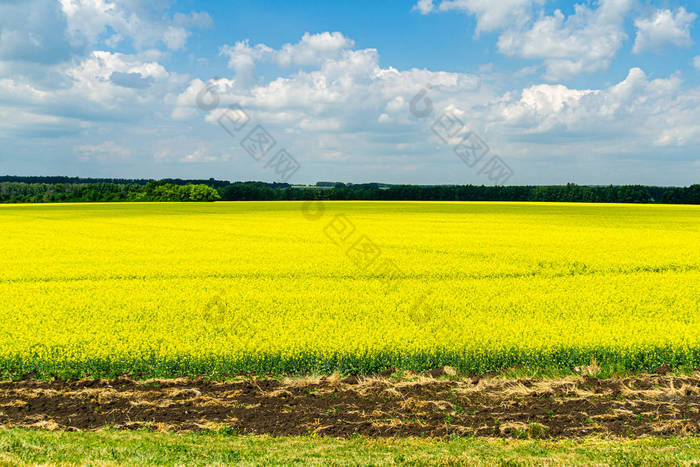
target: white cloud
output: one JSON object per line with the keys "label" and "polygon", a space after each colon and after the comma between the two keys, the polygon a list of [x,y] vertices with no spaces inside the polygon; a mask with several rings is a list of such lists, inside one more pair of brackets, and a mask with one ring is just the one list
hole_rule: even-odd
{"label": "white cloud", "polygon": [[187,154],[179,159],[180,162],[187,163],[202,163],[215,162],[226,161],[230,159],[230,156],[221,155],[217,155],[212,152],[212,150],[204,145],[200,145],[192,151]]}
{"label": "white cloud", "polygon": [[[399,172],[401,167],[414,167],[422,177],[439,167],[452,173],[458,165],[449,169],[442,165],[457,161],[451,148],[430,131],[432,123],[445,109],[452,109],[466,125],[461,134],[469,130],[476,131],[493,150],[511,163],[559,160],[552,165],[553,175],[565,165],[597,160],[590,170],[603,170],[607,159],[642,157],[659,162],[670,152],[700,145],[700,106],[700,90],[684,87],[679,74],[661,79],[650,79],[640,68],[634,68],[617,84],[602,88],[575,89],[561,84],[535,84],[506,93],[498,90],[512,85],[511,77],[489,71],[482,79],[475,75],[416,69],[402,70],[380,65],[378,52],[373,49],[347,49],[313,67],[299,65],[280,76],[243,86],[234,79],[224,78],[211,82],[220,98],[219,108],[204,115],[195,105],[197,94],[206,84],[194,79],[185,91],[178,96],[173,113],[187,119],[197,115],[220,133],[223,141],[232,142],[231,136],[219,128],[217,120],[225,106],[237,103],[248,112],[253,122],[262,124],[278,142],[296,156],[303,153],[305,170],[320,167],[341,171],[343,167],[370,178]],[[411,102],[420,90],[429,86],[426,96],[434,109],[428,118],[418,118],[410,112]],[[279,51],[246,43],[247,50],[262,50],[270,58]],[[461,182],[480,182],[475,174]],[[523,170],[536,171],[537,164]],[[418,105],[425,105],[422,97]]]}
{"label": "white cloud", "polygon": [[177,12],[172,19],[168,18],[163,9],[158,7],[158,3],[137,0],[126,2],[119,2],[108,0],[59,0],[67,22],[67,31],[74,45],[93,45],[109,29],[115,32],[107,40],[112,48],[128,37],[138,50],[163,44],[170,50],[178,50],[184,47],[191,28],[211,27],[212,23],[211,17],[205,12],[194,12],[189,15]]}
{"label": "white cloud", "polygon": [[[105,97],[109,97],[109,90],[119,92],[113,85],[115,73],[127,74],[133,77],[137,76],[142,79],[162,82],[172,76],[161,64],[151,61],[143,61],[139,56],[103,51],[94,51],[90,56],[66,71],[67,75],[74,79],[75,87],[82,87],[86,90],[105,91]],[[117,84],[121,87],[139,88],[141,86],[124,86]],[[96,91],[95,96],[100,97]]]}
{"label": "white cloud", "polygon": [[564,135],[575,140],[579,134],[589,139],[603,142],[611,140],[626,144],[628,151],[643,150],[644,144],[660,146],[680,146],[691,143],[700,144],[700,91],[695,89],[688,92],[683,89],[681,79],[675,75],[665,79],[650,80],[640,68],[632,68],[624,80],[606,89],[594,90],[578,90],[559,85],[537,85],[524,89],[520,94],[510,94],[502,101],[500,113],[505,127],[518,128],[518,133],[560,138]]}
{"label": "white cloud", "polygon": [[432,0],[420,0],[413,8],[424,14],[436,11],[447,11],[454,10],[477,16],[477,33],[494,31],[527,23],[531,19],[534,6],[545,4],[545,0],[443,0],[436,6]]}
{"label": "white cloud", "polygon": [[[27,116],[23,127],[26,132],[36,127],[39,132],[60,136],[60,131],[44,131],[49,127],[58,129],[63,125],[68,134],[77,131],[103,127],[105,122],[129,122],[136,125],[140,119],[162,109],[166,95],[178,91],[184,83],[184,78],[178,74],[169,72],[158,62],[146,60],[141,56],[99,51],[94,51],[91,55],[69,67],[61,67],[57,72],[63,80],[60,86],[47,87],[19,76],[0,77],[0,100],[5,108]],[[16,125],[6,120],[0,120],[0,130],[16,131]]]}
{"label": "white cloud", "polygon": [[699,72],[700,70],[700,56],[696,56],[693,61],[694,66]]}
{"label": "white cloud", "polygon": [[235,42],[233,46],[227,45],[221,46],[220,54],[228,57],[228,67],[234,70],[237,82],[245,86],[253,85],[256,79],[255,74],[256,66],[256,62],[264,59],[273,54],[273,50],[263,44],[258,44],[252,48],[247,40]]}
{"label": "white cloud", "polygon": [[583,5],[576,5],[574,14],[567,17],[558,9],[550,16],[542,16],[528,29],[509,29],[500,36],[498,42],[499,51],[509,56],[533,59],[542,59],[546,67],[546,77],[551,80],[557,80],[573,76],[585,72],[591,72],[607,68],[626,37],[623,26],[625,17],[631,8],[633,0],[600,0],[599,6],[595,10]]}
{"label": "white cloud", "polygon": [[[675,149],[686,156],[700,144],[700,89],[685,86],[679,74],[651,80],[641,69],[633,68],[618,84],[601,88],[576,89],[557,83],[545,84],[530,77],[526,87],[513,89],[513,77],[484,66],[477,75],[420,69],[398,69],[381,64],[377,49],[355,49],[351,39],[339,33],[308,34],[277,49],[244,41],[222,50],[236,74],[209,82],[218,96],[217,108],[208,112],[196,107],[196,98],[207,83],[171,72],[162,65],[169,52],[148,48],[132,55],[99,50],[61,65],[52,65],[54,84],[19,76],[17,65],[0,66],[0,135],[26,145],[37,139],[36,148],[75,155],[84,161],[76,167],[104,166],[131,158],[130,164],[154,163],[153,176],[162,176],[163,167],[187,166],[188,171],[206,176],[204,166],[221,178],[264,179],[269,174],[246,154],[237,141],[220,127],[218,120],[227,105],[239,103],[249,114],[253,123],[263,125],[285,149],[302,163],[304,181],[318,179],[381,180],[411,182],[485,183],[475,173],[462,165],[451,149],[431,131],[432,122],[446,109],[454,109],[469,129],[478,132],[493,150],[522,172],[524,182],[543,182],[536,170],[553,159],[552,172],[565,173],[559,164],[579,163],[597,154],[603,159],[589,171],[604,170],[606,158],[615,158],[622,154],[640,155],[660,163]],[[584,36],[595,39],[588,27],[604,32],[614,12],[603,21],[601,7],[568,18],[551,29],[554,36],[577,46]],[[542,42],[543,49],[559,60],[576,60],[566,48]],[[428,101],[433,112],[424,119],[411,112],[412,101],[423,88],[428,91],[416,101],[422,109]],[[280,66],[268,79],[255,76],[256,65],[263,61]],[[401,178],[409,167],[416,179]],[[188,16],[174,22],[200,21]],[[47,145],[43,137],[55,138]]]}
{"label": "white cloud", "polygon": [[658,10],[648,17],[636,19],[635,24],[637,31],[633,52],[638,53],[648,50],[657,51],[661,51],[665,45],[670,44],[678,46],[689,46],[693,44],[690,34],[690,28],[697,17],[696,13],[688,12],[682,6],[674,12],[668,9]]}
{"label": "white cloud", "polygon": [[530,109],[539,114],[546,115],[560,112],[564,109],[578,103],[583,96],[596,92],[593,90],[582,90],[570,89],[561,84],[555,85],[542,84],[544,85],[534,85],[523,90],[519,103],[524,107]]}
{"label": "white cloud", "polygon": [[[406,124],[411,118],[409,104],[414,95],[424,86],[431,83],[435,102],[465,99],[481,102],[486,98],[477,93],[479,82],[474,75],[414,69],[404,71],[380,67],[378,52],[374,49],[350,50],[346,48],[351,41],[323,33],[315,36],[324,39],[322,47],[319,43],[312,47],[314,54],[308,54],[307,45],[313,43],[308,35],[293,47],[300,53],[290,53],[290,48],[284,45],[279,51],[260,44],[239,43],[224,52],[233,60],[232,66],[236,72],[234,80],[220,79],[211,82],[212,89],[220,98],[220,108],[209,113],[207,120],[215,124],[224,106],[237,103],[277,124],[295,122],[296,129],[323,132],[352,131],[366,124],[366,120]],[[309,70],[300,69],[287,76],[281,76],[266,83],[239,79],[241,74],[249,73],[257,61],[266,57],[274,59],[282,55],[295,57],[288,62],[300,66],[316,61],[316,68]],[[173,118],[184,119],[197,115],[196,103],[197,95],[207,86],[199,80],[193,80],[188,88],[177,97]],[[326,39],[332,39],[330,47]]]}
{"label": "white cloud", "polygon": [[339,32],[324,32],[317,34],[305,33],[298,43],[286,43],[278,51],[263,44],[250,45],[248,40],[236,42],[233,46],[225,45],[221,47],[220,54],[228,57],[228,66],[235,71],[238,83],[245,86],[253,85],[256,80],[255,71],[257,62],[271,62],[283,67],[319,65],[328,60],[335,59],[343,53],[354,46],[354,42]]}
{"label": "white cloud", "polygon": [[627,37],[624,31],[624,21],[634,4],[635,0],[598,0],[595,7],[584,4],[574,4],[574,14],[567,16],[558,9],[551,15],[545,15],[543,11],[545,0],[443,0],[437,3],[432,0],[420,0],[413,8],[424,14],[439,11],[457,10],[477,17],[476,33],[499,31],[497,46],[499,51],[508,56],[542,61],[545,66],[547,79],[554,81],[607,68]]}
{"label": "white cloud", "polygon": [[[684,144],[693,140],[700,117],[695,93],[684,94],[680,78],[674,75],[665,79],[649,80],[641,69],[632,68],[626,78],[618,84],[604,89],[572,89],[560,84],[536,84],[517,92],[500,95],[491,87],[479,87],[479,78],[473,75],[414,69],[401,71],[380,66],[378,54],[375,49],[342,50],[337,57],[325,60],[313,70],[298,70],[265,83],[255,83],[247,87],[237,85],[236,80],[222,79],[212,82],[220,100],[219,108],[207,114],[206,120],[215,125],[225,105],[236,103],[267,124],[301,135],[333,134],[337,136],[356,134],[388,135],[415,129],[417,120],[410,112],[411,101],[420,90],[430,84],[429,97],[435,113],[452,107],[464,116],[465,122],[507,140],[516,135],[553,135],[568,138],[590,133],[593,138],[608,139],[612,130],[623,136],[635,135],[630,144],[638,146]],[[194,79],[188,88],[178,96],[173,115],[184,118],[196,115],[196,95],[206,84]],[[585,23],[597,30],[608,23],[600,17],[617,18],[625,8],[617,2],[617,10],[579,12]],[[280,51],[263,46],[244,44],[247,51],[274,56]],[[571,25],[562,24],[577,45],[582,33]],[[324,148],[326,154],[340,148]]]}
{"label": "white cloud", "polygon": [[414,10],[418,10],[419,11],[423,14],[427,14],[433,11],[435,7],[434,4],[433,0],[419,0],[415,6],[413,8]]}
{"label": "white cloud", "polygon": [[339,32],[324,32],[319,34],[313,34],[305,33],[299,42],[292,44],[286,44],[275,54],[275,59],[278,64],[286,67],[296,65],[317,65],[328,59],[336,58],[341,52],[354,46],[354,41],[347,38]]}

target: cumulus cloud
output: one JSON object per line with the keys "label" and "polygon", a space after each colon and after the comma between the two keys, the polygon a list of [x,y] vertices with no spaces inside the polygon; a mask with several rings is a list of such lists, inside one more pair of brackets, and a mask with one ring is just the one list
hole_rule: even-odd
{"label": "cumulus cloud", "polygon": [[183,157],[179,158],[179,162],[188,163],[205,163],[226,161],[230,159],[230,156],[226,155],[221,155],[213,153],[211,148],[204,145],[198,145],[195,149],[189,152]]}
{"label": "cumulus cloud", "polygon": [[[367,119],[405,123],[410,119],[409,104],[412,97],[423,87],[431,84],[436,101],[464,99],[479,101],[484,99],[476,92],[480,83],[475,75],[414,69],[399,71],[391,67],[383,68],[379,65],[379,55],[375,49],[347,49],[353,42],[341,36],[325,33],[313,36],[305,35],[300,42],[275,49],[259,44],[239,43],[225,51],[236,74],[234,79],[217,79],[208,84],[220,100],[219,108],[209,113],[207,120],[216,122],[224,106],[235,103],[262,114],[271,121],[288,124],[294,121],[300,130],[327,131],[346,131],[363,126]],[[257,60],[278,60],[282,64],[295,63],[298,68],[316,62],[310,70],[296,68],[289,76],[281,76],[265,83],[239,78],[249,76]],[[195,107],[198,96],[207,85],[200,80],[193,80],[188,88],[177,97],[173,118],[188,118],[197,114]]]}
{"label": "cumulus cloud", "polygon": [[[594,153],[609,157],[632,153],[659,159],[675,148],[700,147],[700,89],[685,86],[679,74],[655,80],[636,67],[613,81],[620,81],[612,86],[579,89],[527,76],[527,85],[514,88],[513,74],[505,76],[485,66],[475,74],[413,68],[397,69],[381,62],[377,49],[356,49],[353,40],[337,31],[303,35],[299,40],[274,48],[241,40],[220,50],[233,73],[207,82],[182,76],[165,68],[168,51],[147,48],[128,54],[95,49],[62,64],[47,65],[58,79],[40,81],[18,74],[19,64],[0,67],[0,134],[25,143],[24,137],[41,137],[66,138],[63,153],[75,153],[72,159],[105,165],[147,154],[161,167],[152,173],[161,174],[163,164],[189,164],[187,170],[198,170],[199,164],[232,169],[224,175],[233,178],[263,178],[266,174],[220,126],[220,119],[229,105],[241,105],[253,120],[245,131],[260,123],[303,165],[307,177],[327,178],[322,170],[347,170],[353,179],[375,179],[407,170],[421,175],[413,181],[460,182],[485,182],[471,177],[448,145],[433,133],[430,126],[441,113],[450,109],[464,121],[464,131],[475,130],[495,152],[526,171],[527,162],[550,157],[575,162]],[[595,8],[580,6],[568,19],[560,13],[541,17],[519,30],[521,44],[510,44],[513,55],[543,59],[552,78],[562,69],[593,70],[592,57],[609,57],[605,53],[588,50],[618,45],[617,24],[629,4],[621,0],[608,1]],[[167,26],[207,25],[207,20],[195,15],[174,16]],[[197,99],[208,86],[216,102],[209,110],[197,106]],[[256,75],[256,65],[267,63],[265,77]],[[424,9],[434,9],[432,2],[421,2]],[[431,109],[425,116],[413,108]],[[131,40],[124,29],[122,40]],[[106,29],[97,36],[109,37]]]}
{"label": "cumulus cloud", "polygon": [[551,15],[544,14],[543,7],[546,0],[443,0],[438,3],[432,0],[420,0],[413,8],[423,14],[434,12],[455,10],[475,16],[477,20],[476,34],[483,32],[499,32],[497,50],[508,56],[542,61],[545,65],[546,77],[554,81],[607,68],[627,37],[624,31],[624,21],[634,5],[634,0],[599,0],[595,6],[576,4],[572,15],[567,16],[558,9]]}
{"label": "cumulus cloud", "polygon": [[263,44],[250,45],[248,40],[236,42],[233,46],[225,45],[221,47],[220,54],[228,57],[228,66],[235,71],[238,81],[248,85],[255,81],[255,72],[256,62],[260,61],[274,63],[281,67],[304,66],[319,65],[325,61],[333,59],[354,46],[354,41],[347,38],[341,32],[324,32],[317,34],[305,33],[298,43],[285,43],[278,51]]}
{"label": "cumulus cloud", "polygon": [[594,90],[578,90],[559,85],[537,85],[524,89],[520,94],[508,95],[500,105],[500,112],[503,124],[507,127],[516,128],[521,134],[575,138],[581,134],[588,138],[597,138],[601,141],[610,140],[625,141],[629,150],[642,148],[644,144],[660,146],[680,146],[691,142],[700,143],[700,93],[698,88],[686,93],[679,77],[673,74],[670,78],[650,80],[640,68],[632,68],[624,80],[606,89]]}
{"label": "cumulus cloud", "polygon": [[341,52],[354,46],[354,41],[347,38],[340,32],[325,32],[318,34],[313,34],[305,33],[299,42],[292,44],[285,44],[275,55],[275,60],[279,65],[287,67],[295,65],[317,65],[328,59],[332,59],[338,56]]}
{"label": "cumulus cloud", "polygon": [[694,13],[686,11],[684,7],[680,7],[673,12],[669,9],[657,10],[649,16],[635,20],[635,24],[637,31],[635,42],[633,48],[633,53],[639,53],[648,50],[659,52],[668,44],[679,46],[690,46],[693,42],[690,36],[690,30],[693,23],[698,16]]}
{"label": "cumulus cloud", "polygon": [[[17,115],[24,115],[22,127],[29,134],[34,130],[46,136],[62,136],[61,127],[69,134],[103,126],[105,122],[128,122],[135,124],[145,115],[159,111],[164,105],[164,99],[170,93],[176,92],[184,83],[184,78],[178,74],[169,72],[158,62],[147,60],[143,56],[99,51],[94,51],[86,58],[70,66],[61,68],[60,73],[64,80],[60,87],[47,87],[18,76],[0,77],[0,101],[5,109]],[[0,130],[16,131],[15,123],[0,120]]]}
{"label": "cumulus cloud", "polygon": [[235,42],[234,46],[226,45],[222,46],[219,54],[228,56],[228,67],[234,70],[237,81],[245,85],[249,85],[255,83],[255,78],[256,62],[265,59],[273,54],[274,51],[265,45],[261,44],[251,47],[248,40]]}
{"label": "cumulus cloud", "polygon": [[419,0],[415,6],[412,8],[422,13],[423,14],[427,14],[433,11],[434,11],[435,8],[433,0]]}
{"label": "cumulus cloud", "polygon": [[[466,127],[452,139],[456,142],[466,131],[473,130],[482,136],[494,150],[505,157],[528,158],[559,156],[571,161],[590,156],[587,152],[617,157],[622,153],[650,154],[650,148],[680,148],[700,142],[700,114],[700,90],[685,88],[679,74],[652,80],[640,68],[634,68],[617,84],[603,88],[576,89],[560,84],[533,84],[521,90],[499,93],[499,88],[512,81],[502,77],[498,86],[475,75],[416,69],[401,70],[380,66],[378,52],[373,49],[343,49],[333,58],[326,58],[310,68],[298,65],[287,73],[266,82],[254,82],[242,87],[236,77],[216,79],[209,83],[220,100],[218,108],[207,113],[204,119],[216,127],[227,105],[240,104],[253,119],[261,123],[281,142],[287,134],[302,147],[305,155],[319,163],[332,161],[378,171],[390,165],[393,157],[421,171],[426,167],[418,155],[444,151],[449,157],[450,149],[430,130],[432,122],[447,109],[460,118]],[[195,105],[197,94],[208,84],[194,79],[178,97],[172,115],[187,118],[203,114]],[[411,112],[411,102],[424,89],[433,111],[429,118],[421,119]],[[254,52],[253,64],[263,56],[274,57],[280,50],[247,43],[245,49]],[[222,138],[230,137],[221,130]],[[425,105],[422,96],[418,105]]]}
{"label": "cumulus cloud", "polygon": [[439,11],[448,11],[452,10],[459,11],[476,16],[477,22],[476,33],[494,31],[513,26],[525,24],[531,19],[534,7],[545,4],[545,0],[501,0],[497,1],[489,0],[443,0],[436,6],[432,0],[420,0],[413,8],[424,14]]}
{"label": "cumulus cloud", "polygon": [[158,2],[133,1],[119,2],[108,0],[59,0],[67,22],[67,31],[73,44],[95,44],[106,31],[114,31],[107,40],[112,48],[125,39],[129,38],[138,50],[162,44],[171,50],[178,50],[184,47],[191,28],[211,27],[212,23],[211,17],[205,12],[194,12],[188,15],[179,12],[169,19]]}
{"label": "cumulus cloud", "polygon": [[500,36],[498,42],[499,51],[509,56],[543,60],[546,68],[546,77],[551,80],[557,80],[574,76],[583,72],[591,72],[607,68],[626,38],[623,26],[625,18],[632,6],[632,0],[600,0],[599,6],[593,9],[581,4],[575,6],[575,13],[567,18],[559,9],[550,16],[542,16],[527,29],[509,29]]}

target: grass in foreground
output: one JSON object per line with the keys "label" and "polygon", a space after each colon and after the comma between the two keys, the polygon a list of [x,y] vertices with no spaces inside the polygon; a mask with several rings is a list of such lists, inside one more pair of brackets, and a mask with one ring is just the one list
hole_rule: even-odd
{"label": "grass in foreground", "polygon": [[0,464],[34,464],[38,463],[112,465],[203,465],[236,463],[259,465],[282,464],[420,464],[519,465],[545,464],[552,465],[700,465],[700,438],[650,438],[634,440],[612,440],[594,439],[551,441],[533,440],[497,440],[473,438],[457,438],[446,440],[412,438],[372,439],[359,437],[348,439],[297,437],[241,436],[210,432],[181,434],[140,431],[56,432],[10,429],[0,431]]}

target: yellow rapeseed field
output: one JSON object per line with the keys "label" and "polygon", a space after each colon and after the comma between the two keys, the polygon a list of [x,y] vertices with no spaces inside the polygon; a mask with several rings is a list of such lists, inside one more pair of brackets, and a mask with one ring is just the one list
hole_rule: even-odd
{"label": "yellow rapeseed field", "polygon": [[422,369],[448,363],[465,371],[481,372],[514,365],[566,368],[596,359],[599,364],[631,370],[650,369],[660,364],[700,366],[700,206],[445,202],[220,202],[216,203],[50,204],[0,205],[0,377],[27,374],[66,376],[129,374],[164,377],[191,374],[225,375],[245,371],[288,373],[307,371],[371,372],[390,367]]}

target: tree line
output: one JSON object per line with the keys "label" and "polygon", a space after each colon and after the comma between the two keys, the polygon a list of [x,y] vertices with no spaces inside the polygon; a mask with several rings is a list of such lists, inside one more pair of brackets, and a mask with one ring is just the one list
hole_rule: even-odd
{"label": "tree line", "polygon": [[392,185],[376,183],[352,184],[329,182],[319,182],[314,186],[294,186],[284,183],[246,182],[232,182],[216,180],[192,180],[168,179],[158,180],[90,179],[62,177],[0,177],[0,203],[37,202],[184,201],[212,201],[219,200],[244,201],[267,200],[415,200],[438,201],[524,201],[622,203],[700,204],[700,184],[687,187],[664,187],[637,185],[586,186],[573,184],[545,186],[410,185]]}
{"label": "tree line", "polygon": [[540,201],[612,203],[653,203],[700,204],[700,185],[693,185],[689,187],[662,187],[637,185],[607,186],[584,186],[572,184],[549,186],[508,186],[442,185],[427,186],[413,185],[386,185],[374,183],[364,184],[348,184],[319,182],[315,187],[274,187],[262,182],[238,182],[222,187],[219,191],[223,200],[414,200],[437,201]]}
{"label": "tree line", "polygon": [[102,182],[86,183],[54,183],[0,182],[0,203],[31,203],[54,202],[99,202],[134,201],[215,201],[220,199],[219,192],[214,188],[204,184],[193,184],[189,183],[181,185],[172,184],[164,181],[149,181],[144,184],[131,183],[123,184]]}
{"label": "tree line", "polygon": [[[5,182],[20,182],[32,184],[72,184],[70,185],[105,183],[123,185],[129,185],[133,184],[140,185],[144,185],[155,180],[153,179],[132,179],[110,178],[91,178],[58,176],[15,176],[5,175],[0,177],[0,183]],[[232,182],[211,178],[207,179],[179,179],[165,178],[158,181],[173,185],[202,184],[215,188],[224,187]]]}

